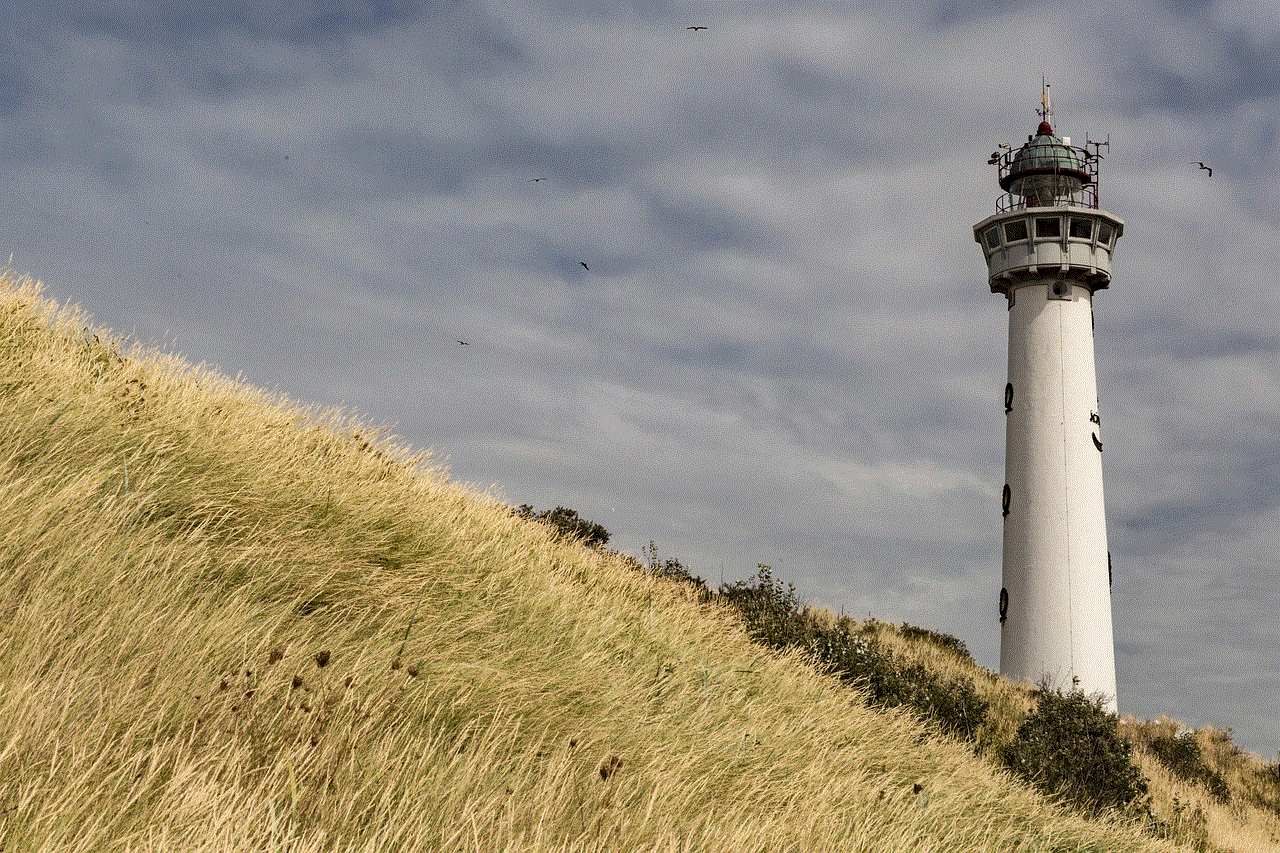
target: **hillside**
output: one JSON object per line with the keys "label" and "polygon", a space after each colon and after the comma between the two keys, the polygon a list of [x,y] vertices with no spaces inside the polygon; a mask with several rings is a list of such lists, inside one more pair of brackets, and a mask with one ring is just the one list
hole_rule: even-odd
{"label": "hillside", "polygon": [[493,499],[452,484],[441,470],[342,413],[316,411],[162,354],[129,349],[71,309],[44,301],[36,285],[6,277],[0,286],[0,711],[0,847],[7,851],[718,851],[1157,851],[1181,849],[1123,821],[1092,822],[1065,810],[905,712],[868,709],[857,691],[813,670],[795,653],[767,651],[749,641],[729,609],[699,601],[682,587],[637,572],[622,558],[567,543]]}

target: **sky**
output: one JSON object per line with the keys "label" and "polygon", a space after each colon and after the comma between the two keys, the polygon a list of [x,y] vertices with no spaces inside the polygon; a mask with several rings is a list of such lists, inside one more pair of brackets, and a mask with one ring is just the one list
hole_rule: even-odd
{"label": "sky", "polygon": [[1035,130],[1043,74],[1059,134],[1102,141],[1100,206],[1125,220],[1110,285],[1094,301],[1120,711],[1233,730],[1236,744],[1272,762],[1280,751],[1276,611],[1280,532],[1280,6],[1269,2],[810,4],[226,2],[87,2],[4,5],[0,26],[0,247],[55,300],[76,302],[100,325],[318,407],[344,406],[446,464],[452,478],[511,504],[572,508],[611,532],[610,546],[638,556],[650,541],[713,584],[747,578],[765,562],[806,601],[853,615],[924,626],[960,637],[983,666],[998,669],[1007,315],[1003,297],[991,294],[972,225],[994,212],[999,191],[990,152]]}

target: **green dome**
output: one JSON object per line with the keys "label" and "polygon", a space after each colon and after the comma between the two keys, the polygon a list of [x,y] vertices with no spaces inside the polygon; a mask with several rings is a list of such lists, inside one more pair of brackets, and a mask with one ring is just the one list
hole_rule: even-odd
{"label": "green dome", "polygon": [[1078,179],[1083,185],[1091,182],[1079,152],[1067,145],[1053,133],[1048,121],[1040,123],[1036,136],[1030,139],[1014,156],[1005,175],[1000,178],[1000,186],[1007,191],[1020,179],[1032,175],[1056,174]]}

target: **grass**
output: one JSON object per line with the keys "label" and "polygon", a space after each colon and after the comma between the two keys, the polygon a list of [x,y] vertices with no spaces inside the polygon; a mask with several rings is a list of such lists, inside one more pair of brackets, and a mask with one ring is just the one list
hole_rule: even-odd
{"label": "grass", "polygon": [[[575,545],[493,499],[451,483],[442,469],[344,412],[317,411],[167,355],[126,346],[70,308],[52,305],[33,283],[8,276],[0,284],[0,679],[0,845],[4,851],[676,851],[1157,851],[1180,849],[1120,815],[1091,821],[1051,803],[961,742],[940,735],[906,711],[873,711],[857,691],[817,672],[798,652],[769,651],[749,641],[731,610],[633,568],[634,561]],[[1008,716],[985,736],[992,741],[1017,724],[1018,688],[984,675]]]}

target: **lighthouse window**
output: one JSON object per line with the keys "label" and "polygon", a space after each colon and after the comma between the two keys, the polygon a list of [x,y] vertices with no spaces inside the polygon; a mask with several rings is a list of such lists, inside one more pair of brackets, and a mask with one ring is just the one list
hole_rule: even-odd
{"label": "lighthouse window", "polygon": [[984,234],[987,247],[991,249],[994,249],[998,247],[1000,243],[999,232],[997,227],[994,226],[986,230],[985,235]]}
{"label": "lighthouse window", "polygon": [[1100,221],[1098,229],[1098,241],[1102,246],[1110,245],[1112,238],[1112,227],[1108,224]]}
{"label": "lighthouse window", "polygon": [[1037,238],[1055,238],[1060,236],[1060,221],[1058,217],[1036,218],[1036,234]]}
{"label": "lighthouse window", "polygon": [[1021,220],[1014,220],[1004,224],[1005,236],[1006,242],[1022,241],[1027,239],[1028,235],[1025,221]]}
{"label": "lighthouse window", "polygon": [[1088,240],[1092,238],[1092,230],[1093,220],[1089,219],[1073,217],[1070,221],[1069,237]]}

